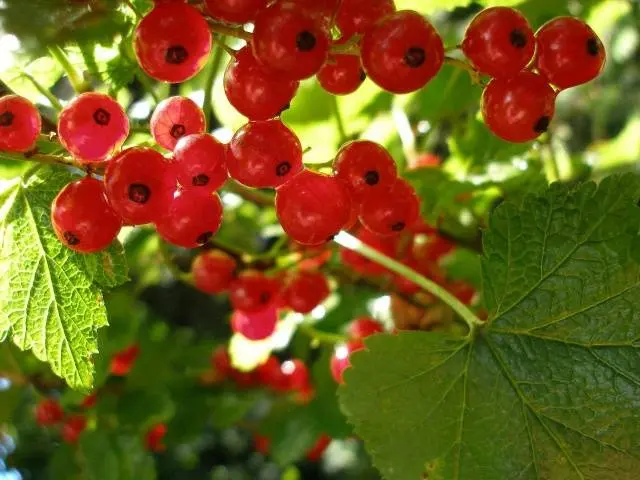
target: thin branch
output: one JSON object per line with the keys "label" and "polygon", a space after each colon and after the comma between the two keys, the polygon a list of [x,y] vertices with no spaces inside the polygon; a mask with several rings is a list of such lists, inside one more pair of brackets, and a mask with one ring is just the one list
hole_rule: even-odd
{"label": "thin branch", "polygon": [[216,40],[218,47],[213,57],[205,82],[204,91],[203,109],[205,120],[209,130],[211,127],[210,122],[213,109],[213,85],[218,71],[222,62],[223,55],[225,44],[225,37],[221,37]]}
{"label": "thin branch", "polygon": [[83,78],[81,73],[74,67],[62,48],[54,45],[48,48],[48,50],[51,55],[59,64],[63,68],[72,87],[76,93],[82,93],[89,90],[89,86]]}

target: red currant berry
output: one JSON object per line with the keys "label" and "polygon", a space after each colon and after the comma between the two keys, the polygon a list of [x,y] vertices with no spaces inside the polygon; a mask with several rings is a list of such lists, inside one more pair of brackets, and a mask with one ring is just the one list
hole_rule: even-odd
{"label": "red currant berry", "polygon": [[250,46],[245,46],[230,60],[224,76],[224,87],[227,98],[237,111],[251,120],[265,120],[275,117],[288,108],[297,91],[299,85],[298,81],[278,76],[258,63],[251,50]]}
{"label": "red currant berry", "polygon": [[141,67],[150,76],[157,80],[173,83],[183,82],[193,77],[203,68],[206,63],[212,47],[212,39],[208,24],[196,8],[179,2],[158,5],[142,19],[135,30],[134,39],[135,52]]}
{"label": "red currant berry", "polygon": [[238,387],[243,388],[248,388],[257,385],[257,379],[255,373],[255,371],[245,372],[233,369],[230,374],[231,377]]}
{"label": "red currant berry", "polygon": [[51,220],[56,234],[61,242],[74,251],[88,253],[101,250],[109,246],[119,233],[122,223],[121,219],[111,207],[106,197],[103,183],[91,177],[86,177],[66,185],[53,201],[51,211]]}
{"label": "red currant berry", "polygon": [[[350,249],[340,248],[340,255],[341,261],[355,271],[364,275],[381,275],[387,272],[386,268]],[[359,241],[385,255],[392,258],[396,257],[397,239],[394,237],[382,237],[362,227],[356,235]]]}
{"label": "red currant berry", "polygon": [[462,302],[467,305],[471,305],[474,300],[476,295],[476,291],[474,287],[463,281],[458,280],[450,283],[447,285],[447,289]]}
{"label": "red currant berry", "polygon": [[295,274],[289,282],[284,292],[284,298],[288,306],[296,312],[306,314],[310,312],[329,296],[330,290],[329,285],[325,276],[319,272],[302,271]]}
{"label": "red currant berry", "polygon": [[266,7],[270,0],[205,0],[205,7],[207,12],[214,18],[229,23],[238,23],[243,24],[251,22],[255,18],[256,14]]}
{"label": "red currant berry", "polygon": [[282,363],[281,370],[285,380],[284,381],[287,390],[292,391],[297,391],[306,388],[310,383],[310,374],[306,365],[300,359],[296,359],[292,360],[288,360]]}
{"label": "red currant berry", "polygon": [[412,227],[419,217],[420,211],[420,201],[414,190],[405,180],[397,179],[393,185],[382,195],[367,197],[361,205],[360,220],[366,228],[379,235],[396,235]]}
{"label": "red currant berry", "polygon": [[123,151],[109,162],[105,173],[104,180],[107,196],[114,210],[118,213],[125,223],[132,225],[139,225],[153,222],[165,215],[167,206],[171,200],[175,187],[175,180],[170,169],[169,164],[161,154],[153,149],[142,147],[135,147]]}
{"label": "red currant berry", "polygon": [[236,261],[224,252],[217,250],[200,253],[193,262],[191,270],[196,288],[206,293],[213,294],[222,292],[228,289],[234,277],[237,266]]}
{"label": "red currant berry", "polygon": [[306,454],[306,459],[312,462],[316,462],[320,460],[332,440],[328,435],[322,434],[314,445]]}
{"label": "red currant berry", "polygon": [[192,187],[202,187],[212,192],[220,188],[228,178],[225,156],[225,146],[210,134],[203,133],[183,137],[178,143],[174,151],[174,166],[173,171],[177,178],[178,183],[185,188]]}
{"label": "red currant berry", "polygon": [[215,349],[212,355],[211,360],[212,367],[213,367],[221,380],[223,380],[228,377],[231,373],[233,369],[231,365],[230,357],[226,345],[221,345]]}
{"label": "red currant berry", "polygon": [[233,332],[238,333],[250,340],[255,341],[263,340],[270,337],[275,331],[278,319],[277,309],[271,305],[261,311],[247,312],[236,310],[233,313],[231,319],[231,325]]}
{"label": "red currant berry", "polygon": [[31,150],[34,146],[41,129],[41,117],[35,106],[28,100],[22,97],[15,95],[8,95],[0,98],[0,150],[16,152],[25,152]]}
{"label": "red currant berry", "polygon": [[228,146],[227,153],[227,167],[232,178],[245,185],[258,188],[271,187],[278,187],[302,171],[303,167],[302,158],[302,149],[299,138],[278,119],[264,121],[250,122],[236,132]]}
{"label": "red currant berry", "polygon": [[345,182],[351,189],[354,199],[360,201],[371,195],[379,195],[393,185],[397,178],[397,168],[394,160],[384,147],[374,142],[363,140],[365,141],[354,141],[346,144],[339,151],[333,166],[335,176]]}
{"label": "red currant berry", "polygon": [[257,367],[256,371],[256,375],[259,383],[276,391],[282,391],[285,387],[285,377],[281,370],[281,364],[278,358],[272,355],[271,355],[264,364]]}
{"label": "red currant berry", "polygon": [[417,262],[422,263],[438,262],[443,257],[455,250],[456,244],[440,236],[436,233],[428,235],[426,238],[422,235],[414,237],[413,243],[411,249],[411,255]]}
{"label": "red currant berry", "polygon": [[110,373],[115,376],[126,376],[130,371],[132,369],[139,354],[140,350],[138,345],[132,345],[118,352],[112,357],[110,365]]}
{"label": "red currant berry", "polygon": [[69,444],[76,444],[80,436],[85,429],[87,424],[87,420],[85,416],[81,415],[72,415],[67,418],[62,426],[62,430],[61,434],[64,441]]}
{"label": "red currant berry", "polygon": [[366,75],[361,66],[359,57],[354,55],[334,55],[322,68],[317,75],[320,85],[328,92],[334,95],[346,95],[355,92],[366,79]]}
{"label": "red currant berry", "polygon": [[97,162],[105,160],[121,147],[129,133],[129,121],[123,109],[117,102],[107,95],[92,92],[82,94],[71,101],[60,113],[58,124],[58,132],[61,143],[74,157],[83,162]]}
{"label": "red currant berry", "polygon": [[58,401],[51,399],[43,399],[37,406],[35,410],[35,417],[38,424],[42,426],[48,426],[60,423],[64,417],[64,412]]}
{"label": "red currant berry", "polygon": [[507,141],[514,142],[525,142],[533,140],[543,133],[547,131],[554,114],[556,93],[543,77],[528,71],[523,71],[515,76],[507,78],[494,79],[485,87],[482,98],[482,112],[485,123],[494,134]]}
{"label": "red currant berry", "polygon": [[365,348],[364,343],[360,340],[352,340],[346,343],[336,346],[336,347],[330,361],[330,370],[335,381],[340,384],[344,383],[343,373],[350,365],[350,355],[355,352]]}
{"label": "red currant berry", "polygon": [[252,47],[257,60],[267,68],[289,78],[300,80],[310,77],[317,73],[327,60],[330,43],[329,29],[311,13],[293,3],[284,1],[277,3],[260,12],[256,19],[252,42]]}
{"label": "red currant berry", "polygon": [[194,134],[205,132],[205,120],[204,113],[200,107],[191,99],[184,97],[177,96],[165,99],[156,107],[150,121],[150,126],[151,132],[156,142],[161,146],[169,150],[174,150],[178,141],[184,136]]}
{"label": "red currant berry", "polygon": [[442,163],[442,159],[438,155],[430,153],[423,153],[416,156],[411,156],[408,160],[407,170],[413,170],[422,168],[426,168],[439,167]]}
{"label": "red currant berry", "polygon": [[159,452],[164,451],[166,447],[163,440],[167,432],[167,427],[165,423],[161,423],[151,427],[145,434],[145,445],[147,450],[153,452]]}
{"label": "red currant berry", "polygon": [[342,0],[288,0],[296,4],[296,6],[315,16],[320,21],[330,27],[337,12]]}
{"label": "red currant berry", "polygon": [[351,197],[348,187],[337,178],[305,170],[277,189],[275,204],[277,215],[280,223],[287,234],[295,241],[304,245],[319,245],[331,240],[349,221],[351,209]]}
{"label": "red currant berry", "polygon": [[253,434],[254,440],[254,445],[256,450],[260,453],[265,456],[269,455],[269,453],[271,442],[270,438],[256,433]]}
{"label": "red currant berry", "polygon": [[97,393],[93,393],[85,396],[80,404],[81,408],[88,410],[93,408],[96,406],[98,398]]}
{"label": "red currant berry", "polygon": [[536,34],[537,46],[536,66],[540,74],[552,84],[559,88],[564,89],[586,83],[598,76],[604,67],[606,59],[605,48],[596,33],[585,23],[580,19],[569,17],[558,17],[543,25]]}
{"label": "red currant berry", "polygon": [[230,287],[230,300],[234,309],[246,312],[255,312],[263,310],[275,301],[279,292],[280,286],[278,281],[263,274],[256,271],[248,270],[241,273],[232,283]]}
{"label": "red currant berry", "polygon": [[533,32],[526,18],[516,10],[508,7],[494,7],[483,10],[476,15],[466,30],[461,50],[479,72],[494,77],[504,77],[516,74],[525,68],[532,59],[535,51],[536,43]]}
{"label": "red currant berry", "polygon": [[432,25],[421,15],[413,11],[400,11],[386,18],[366,32],[363,38],[361,51],[363,68],[372,81],[387,91],[400,94],[407,93],[420,89],[439,72],[444,60],[444,47],[440,37]]}
{"label": "red currant berry", "polygon": [[352,321],[348,329],[348,333],[350,337],[357,340],[365,338],[375,334],[384,332],[384,328],[380,323],[373,319],[368,317],[360,317]]}
{"label": "red currant berry", "polygon": [[381,19],[395,12],[395,5],[393,0],[342,0],[342,2],[336,16],[336,23],[340,30],[343,38],[348,38],[356,34],[362,34],[372,27]]}
{"label": "red currant berry", "polygon": [[169,204],[166,212],[156,223],[158,234],[169,243],[185,248],[195,248],[205,244],[217,232],[221,225],[223,216],[223,210],[221,201],[218,195],[203,189],[186,189],[177,193]]}

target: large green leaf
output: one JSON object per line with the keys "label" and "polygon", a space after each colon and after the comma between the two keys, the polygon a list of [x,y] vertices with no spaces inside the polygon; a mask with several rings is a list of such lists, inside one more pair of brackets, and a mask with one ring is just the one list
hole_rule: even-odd
{"label": "large green leaf", "polygon": [[64,185],[74,178],[68,171],[52,168],[44,168],[24,179],[17,179],[0,186],[0,337],[7,332],[18,347],[24,350],[31,349],[37,358],[50,363],[54,372],[64,378],[72,387],[86,390],[92,386],[94,368],[90,357],[97,352],[97,329],[107,324],[106,311],[98,284],[114,286],[126,280],[126,267],[121,247],[112,247],[108,251],[90,256],[74,253],[57,240],[50,223],[50,206],[54,197]]}
{"label": "large green leaf", "polygon": [[446,334],[413,332],[373,337],[367,341],[367,350],[355,354],[340,396],[345,410],[382,473],[388,479],[499,479],[635,479],[640,465],[640,351],[640,267],[629,254],[638,237],[640,210],[636,204],[640,191],[640,183],[635,176],[611,177],[597,187],[591,182],[574,190],[554,184],[544,195],[527,197],[520,207],[505,203],[496,210],[485,238],[486,253],[483,262],[484,294],[491,313],[488,324],[464,338]]}

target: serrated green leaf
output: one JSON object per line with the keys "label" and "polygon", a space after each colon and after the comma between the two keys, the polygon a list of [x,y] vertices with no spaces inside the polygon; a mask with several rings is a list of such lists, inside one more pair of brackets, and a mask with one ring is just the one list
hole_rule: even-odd
{"label": "serrated green leaf", "polygon": [[113,288],[129,281],[127,263],[123,247],[119,242],[115,242],[107,249],[92,255],[84,255],[86,270],[93,282],[105,288]]}
{"label": "serrated green leaf", "polygon": [[[8,332],[14,343],[23,350],[31,350],[38,359],[49,362],[54,372],[65,379],[71,387],[88,390],[92,384],[94,368],[90,357],[97,352],[97,329],[107,324],[106,312],[101,292],[93,280],[104,283],[109,276],[114,284],[122,274],[98,274],[97,268],[90,272],[86,269],[93,261],[68,249],[57,240],[50,223],[50,206],[54,197],[64,185],[74,178],[69,172],[58,168],[43,168],[24,180],[20,179],[0,185],[0,333]],[[123,270],[117,256],[112,265],[120,265],[114,272]],[[104,266],[104,257],[98,262]]]}
{"label": "serrated green leaf", "polygon": [[483,275],[490,316],[489,324],[463,339],[448,334],[411,332],[368,338],[366,351],[356,353],[345,375],[347,387],[340,390],[343,407],[386,479],[481,479],[635,479],[640,465],[640,416],[637,412],[640,389],[638,340],[640,336],[640,265],[631,258],[630,247],[635,244],[640,226],[640,209],[636,204],[640,191],[640,180],[633,175],[607,178],[597,188],[592,182],[575,189],[554,184],[544,195],[528,197],[519,208],[509,203],[497,208],[485,238],[486,255],[483,262]]}

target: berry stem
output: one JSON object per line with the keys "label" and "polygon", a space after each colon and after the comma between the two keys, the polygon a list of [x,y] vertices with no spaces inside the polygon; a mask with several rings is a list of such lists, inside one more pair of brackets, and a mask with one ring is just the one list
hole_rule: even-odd
{"label": "berry stem", "polygon": [[29,80],[40,93],[48,99],[54,109],[58,112],[62,110],[63,106],[55,96],[46,88],[36,80],[33,76],[26,72],[23,72],[23,76]]}
{"label": "berry stem", "polygon": [[479,85],[483,85],[480,73],[474,69],[471,65],[461,60],[446,56],[444,62],[444,63],[465,70],[470,76],[473,83]]}
{"label": "berry stem", "polygon": [[204,91],[203,109],[207,132],[211,127],[211,119],[213,107],[212,97],[213,99],[213,85],[218,71],[222,62],[223,54],[225,50],[225,37],[221,36],[216,41],[218,48],[213,56],[205,82]]}
{"label": "berry stem", "polygon": [[449,292],[434,282],[423,276],[414,270],[398,262],[361,242],[351,235],[345,232],[340,232],[334,240],[339,244],[344,247],[354,251],[367,258],[385,267],[393,272],[406,278],[440,299],[454,310],[467,324],[472,332],[479,326],[484,324],[472,311]]}
{"label": "berry stem", "polygon": [[339,139],[341,144],[345,143],[348,137],[342,117],[340,110],[338,101],[337,96],[331,94],[331,102],[333,110],[335,120],[337,128],[339,135]]}
{"label": "berry stem", "polygon": [[323,343],[332,345],[346,342],[347,338],[343,335],[339,334],[322,331],[315,328],[309,323],[301,323],[298,327],[298,331],[309,337],[314,341],[319,343]]}
{"label": "berry stem", "polygon": [[330,47],[330,52],[334,54],[353,55],[360,56],[360,41],[363,37],[360,35],[355,35],[346,42],[342,44],[335,43]]}
{"label": "berry stem", "polygon": [[72,158],[63,156],[39,154],[31,152],[19,153],[3,151],[0,154],[0,160],[14,160],[35,162],[40,164],[59,165],[70,167],[75,167],[79,169],[83,169],[83,166]]}
{"label": "berry stem", "polygon": [[231,181],[227,181],[224,188],[229,192],[234,193],[246,200],[260,206],[264,206],[273,207],[274,203],[274,197],[270,194],[259,190],[246,187],[236,182]]}
{"label": "berry stem", "polygon": [[251,40],[252,34],[248,32],[241,27],[232,27],[219,22],[209,17],[205,17],[205,18],[210,26],[212,32],[220,34],[225,36],[229,36],[237,38],[244,40],[248,42]]}
{"label": "berry stem", "polygon": [[48,48],[48,50],[53,59],[58,62],[65,72],[72,87],[76,93],[82,93],[90,90],[89,85],[84,80],[81,73],[74,67],[65,52],[58,46],[52,46]]}

